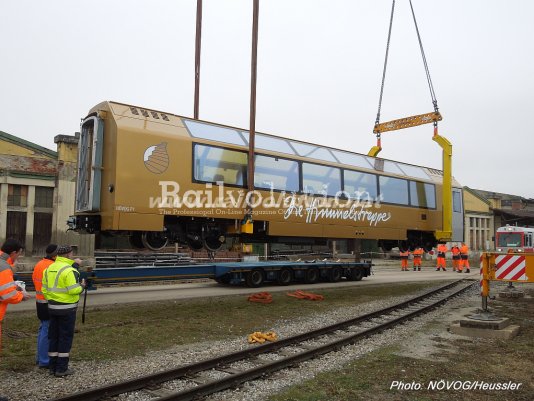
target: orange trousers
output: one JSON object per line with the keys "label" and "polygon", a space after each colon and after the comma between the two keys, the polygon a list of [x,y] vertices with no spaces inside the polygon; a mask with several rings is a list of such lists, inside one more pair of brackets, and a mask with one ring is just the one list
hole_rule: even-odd
{"label": "orange trousers", "polygon": [[8,304],[3,302],[0,302],[0,356],[2,353],[2,322],[6,312]]}
{"label": "orange trousers", "polygon": [[416,268],[416,267],[420,268],[421,266],[421,258],[419,257],[414,257],[413,262],[413,267]]}
{"label": "orange trousers", "polygon": [[441,267],[445,269],[446,268],[446,264],[445,259],[444,257],[438,257],[437,260],[437,268],[439,268]]}
{"label": "orange trousers", "polygon": [[408,268],[408,260],[406,259],[401,259],[401,270],[407,270]]}
{"label": "orange trousers", "polygon": [[460,262],[458,270],[461,271],[462,271],[465,266],[466,269],[470,269],[470,267],[468,259],[461,259]]}

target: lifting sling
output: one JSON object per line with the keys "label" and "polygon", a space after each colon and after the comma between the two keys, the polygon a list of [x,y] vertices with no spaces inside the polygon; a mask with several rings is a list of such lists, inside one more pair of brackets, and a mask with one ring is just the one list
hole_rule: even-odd
{"label": "lifting sling", "polygon": [[428,65],[424,51],[418,26],[411,0],[409,0],[412,14],[416,30],[423,62],[430,91],[434,111],[430,113],[422,114],[394,120],[383,123],[380,123],[380,116],[387,66],[392,29],[395,6],[395,0],[393,0],[392,4],[384,63],[377,115],[373,131],[377,138],[377,145],[372,148],[368,155],[375,157],[381,151],[381,133],[420,125],[433,122],[436,132],[437,130],[437,123],[443,119],[439,111],[436,97],[429,71]]}

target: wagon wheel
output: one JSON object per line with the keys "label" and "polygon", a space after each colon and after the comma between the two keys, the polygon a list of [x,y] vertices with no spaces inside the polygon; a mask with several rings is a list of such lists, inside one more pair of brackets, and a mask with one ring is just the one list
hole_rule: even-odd
{"label": "wagon wheel", "polygon": [[342,269],[338,267],[332,267],[334,268],[330,269],[328,276],[328,280],[331,282],[337,282],[341,280],[342,276]]}
{"label": "wagon wheel", "polygon": [[163,249],[168,243],[168,238],[162,232],[146,231],[141,234],[141,241],[143,245],[147,248],[151,250],[156,251]]}
{"label": "wagon wheel", "polygon": [[196,251],[202,250],[203,246],[203,243],[200,235],[194,234],[189,234],[186,241],[188,246],[193,250]]}
{"label": "wagon wheel", "polygon": [[310,268],[306,270],[305,275],[305,283],[310,283],[308,284],[316,283],[319,279],[319,270],[316,268]]}
{"label": "wagon wheel", "polygon": [[293,273],[290,269],[284,268],[286,269],[281,269],[279,273],[277,282],[281,285],[289,285],[292,281],[293,277]]}
{"label": "wagon wheel", "polygon": [[141,232],[137,231],[134,231],[129,237],[129,242],[132,247],[136,249],[145,249],[145,247],[143,244],[141,237]]}
{"label": "wagon wheel", "polygon": [[248,287],[250,287],[255,288],[261,286],[264,280],[264,273],[262,269],[254,269],[246,273],[245,282]]}
{"label": "wagon wheel", "polygon": [[204,246],[207,250],[212,251],[216,251],[220,250],[225,243],[226,238],[222,235],[217,235],[215,236],[209,236],[204,239]]}
{"label": "wagon wheel", "polygon": [[363,277],[363,269],[360,269],[352,268],[347,275],[347,279],[351,281],[361,281]]}

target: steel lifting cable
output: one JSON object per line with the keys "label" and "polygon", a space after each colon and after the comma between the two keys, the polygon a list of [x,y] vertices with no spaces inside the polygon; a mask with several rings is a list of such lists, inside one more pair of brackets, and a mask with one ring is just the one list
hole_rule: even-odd
{"label": "steel lifting cable", "polygon": [[[378,108],[377,114],[375,122],[375,128],[380,122],[381,107],[383,96],[389,51],[394,13],[395,5],[395,0],[393,0],[392,3],[387,42],[385,56],[380,92]],[[409,0],[412,14],[415,26],[419,44],[424,66],[431,97],[435,112],[439,111],[436,97],[431,78],[428,65],[424,51],[422,41],[413,7],[412,0]],[[380,138],[380,132],[377,133],[377,138]],[[437,126],[437,121],[434,121],[434,126]]]}
{"label": "steel lifting cable", "polygon": [[[379,100],[377,115],[375,125],[379,124],[380,120],[381,105],[382,101],[387,65],[391,37],[394,12],[395,4],[395,0],[393,0],[392,3],[391,13],[389,26],[387,43],[386,48],[384,64],[382,78],[380,93]],[[381,136],[378,132],[377,137]]]}
{"label": "steel lifting cable", "polygon": [[[429,88],[434,109],[437,113],[439,110],[437,105],[437,101],[430,74],[427,61],[422,42],[417,22],[412,3],[412,0],[409,0],[412,14],[415,26],[419,44],[422,57],[429,87]],[[435,121],[433,125],[437,125],[437,121]]]}

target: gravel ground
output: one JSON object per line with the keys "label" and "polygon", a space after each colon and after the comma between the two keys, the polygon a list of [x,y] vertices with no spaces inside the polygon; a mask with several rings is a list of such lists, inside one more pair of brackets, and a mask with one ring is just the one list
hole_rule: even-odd
{"label": "gravel ground", "polygon": [[[254,346],[247,343],[245,335],[231,340],[205,343],[196,343],[151,353],[149,355],[110,362],[79,362],[71,363],[71,367],[76,371],[75,375],[64,378],[54,378],[45,371],[3,374],[0,380],[1,394],[9,397],[9,401],[26,400],[41,400],[60,396],[66,389],[81,390],[164,370]],[[443,318],[443,308],[440,309],[403,325],[343,349],[303,363],[297,367],[278,372],[267,378],[247,383],[238,389],[225,391],[205,399],[208,401],[253,401],[262,400],[286,387],[311,378],[319,372],[336,369],[361,356],[382,346],[393,344],[418,332],[431,320]],[[396,297],[386,300],[378,301],[334,311],[326,315],[316,315],[311,317],[281,320],[273,327],[264,327],[262,331],[274,330],[280,338],[288,337],[379,309],[411,297]],[[449,302],[445,308],[451,308],[472,304],[475,308],[479,303],[478,288],[468,294]],[[153,399],[147,394],[124,395],[120,400],[148,400]],[[427,333],[430,337],[440,333]],[[238,363],[232,366],[239,369]]]}

